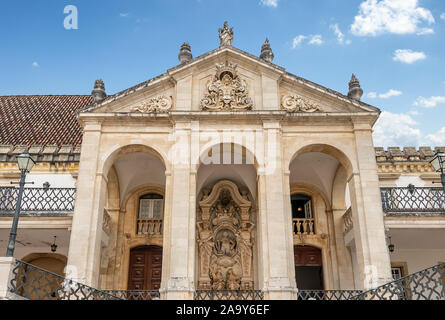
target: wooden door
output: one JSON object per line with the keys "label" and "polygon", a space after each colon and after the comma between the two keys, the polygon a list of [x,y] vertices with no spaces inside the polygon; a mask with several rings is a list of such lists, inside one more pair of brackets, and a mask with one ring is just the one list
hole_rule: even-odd
{"label": "wooden door", "polygon": [[138,247],[131,250],[130,257],[129,279],[128,284],[128,290],[157,290],[160,288],[162,267],[162,248],[154,246],[146,246],[142,247]]}
{"label": "wooden door", "polygon": [[301,290],[323,290],[322,259],[321,250],[317,248],[309,246],[294,246],[294,252],[295,272],[297,287]]}

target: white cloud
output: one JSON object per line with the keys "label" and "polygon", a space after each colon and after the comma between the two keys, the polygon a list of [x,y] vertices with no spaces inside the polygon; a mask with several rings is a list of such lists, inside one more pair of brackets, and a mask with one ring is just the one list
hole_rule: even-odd
{"label": "white cloud", "polygon": [[412,50],[408,49],[399,49],[394,52],[394,56],[392,60],[397,61],[404,63],[411,64],[417,61],[426,59],[426,56],[424,52],[416,52]]}
{"label": "white cloud", "polygon": [[435,23],[435,19],[429,10],[418,6],[418,0],[367,0],[361,3],[358,15],[355,16],[354,21],[350,28],[353,34],[359,36],[375,36],[386,33],[401,34],[411,34],[418,33],[421,29],[424,23],[430,25]]}
{"label": "white cloud", "polygon": [[419,129],[414,127],[419,124],[408,114],[397,114],[385,111],[383,111],[380,116],[374,127],[373,137],[375,146],[381,146],[385,147],[392,146],[418,146],[421,139],[421,133]]}
{"label": "white cloud", "polygon": [[292,47],[294,49],[301,44],[304,39],[306,39],[306,36],[302,35],[300,35],[296,36],[293,40]]}
{"label": "white cloud", "polygon": [[38,62],[34,61],[32,64],[32,66],[38,68],[36,67],[40,67],[39,66]]}
{"label": "white cloud", "polygon": [[273,7],[277,7],[278,5],[278,0],[260,0],[260,4],[265,5],[263,6]]}
{"label": "white cloud", "polygon": [[402,92],[397,90],[391,89],[389,91],[383,94],[381,94],[380,93],[379,98],[383,99],[387,99],[394,96],[398,96],[402,95]]}
{"label": "white cloud", "polygon": [[445,13],[443,13],[440,15],[440,19],[445,20]]}
{"label": "white cloud", "polygon": [[339,24],[332,24],[334,25],[330,25],[330,29],[332,29],[337,37],[337,40],[339,44],[350,44],[351,42],[350,40],[346,40],[344,35],[341,31],[338,25]]}
{"label": "white cloud", "polygon": [[377,98],[383,99],[387,99],[394,96],[398,96],[402,95],[402,92],[397,90],[391,89],[387,92],[382,94],[378,94],[375,92],[369,92],[367,95],[367,97],[373,99],[379,97]]}
{"label": "white cloud", "polygon": [[128,17],[129,14],[127,13],[120,13],[120,17]]}
{"label": "white cloud", "polygon": [[406,114],[399,114],[383,111],[380,116],[374,127],[373,138],[375,146],[389,147],[390,146],[398,146],[402,147],[407,146],[413,146],[417,147],[421,145],[434,147],[439,146],[445,146],[445,126],[435,133],[425,135],[417,128],[418,124],[411,116],[420,114],[416,111],[411,111]]}
{"label": "white cloud", "polygon": [[425,145],[438,146],[445,146],[445,127],[444,127],[437,132],[438,133],[430,134],[426,135],[425,140]]}
{"label": "white cloud", "polygon": [[421,96],[419,96],[414,103],[414,106],[419,106],[427,108],[431,108],[435,107],[439,104],[444,104],[445,102],[445,96],[433,96],[429,98],[425,98]]}
{"label": "white cloud", "polygon": [[418,35],[426,35],[433,34],[435,33],[433,29],[429,28],[423,28],[416,33]]}
{"label": "white cloud", "polygon": [[310,40],[309,43],[309,44],[314,45],[322,45],[323,43],[322,36],[318,34],[317,35],[313,35]]}

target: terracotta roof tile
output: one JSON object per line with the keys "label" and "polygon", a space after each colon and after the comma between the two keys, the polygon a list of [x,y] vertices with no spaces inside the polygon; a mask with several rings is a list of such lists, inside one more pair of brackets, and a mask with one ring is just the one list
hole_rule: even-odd
{"label": "terracotta roof tile", "polygon": [[80,145],[82,140],[82,132],[76,118],[76,111],[94,102],[90,95],[29,95],[27,96],[0,96],[0,145],[26,145],[30,146],[34,144],[47,145]]}

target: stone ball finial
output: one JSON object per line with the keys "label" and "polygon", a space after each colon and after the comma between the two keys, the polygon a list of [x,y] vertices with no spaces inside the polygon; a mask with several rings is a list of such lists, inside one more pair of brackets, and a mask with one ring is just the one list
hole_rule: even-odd
{"label": "stone ball finial", "polygon": [[363,90],[361,89],[359,81],[353,73],[351,79],[349,83],[349,88],[348,97],[355,100],[360,100],[363,94]]}
{"label": "stone ball finial", "polygon": [[274,55],[271,48],[268,38],[267,37],[264,43],[261,48],[261,52],[260,57],[261,59],[266,61],[272,63],[273,59],[274,59]]}
{"label": "stone ball finial", "polygon": [[100,79],[98,80],[96,80],[94,84],[94,88],[91,93],[95,102],[99,102],[103,101],[106,97],[107,96],[105,90],[104,82]]}
{"label": "stone ball finial", "polygon": [[190,43],[184,42],[181,46],[180,51],[178,55],[178,58],[181,64],[189,62],[193,59]]}

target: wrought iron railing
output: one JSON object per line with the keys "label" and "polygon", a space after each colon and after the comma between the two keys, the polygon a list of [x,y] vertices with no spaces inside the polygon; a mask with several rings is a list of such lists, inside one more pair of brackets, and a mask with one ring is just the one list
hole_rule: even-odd
{"label": "wrought iron railing", "polygon": [[194,299],[197,300],[264,300],[264,295],[261,290],[196,290],[194,294]]}
{"label": "wrought iron railing", "polygon": [[163,224],[163,220],[161,219],[150,218],[144,219],[141,218],[137,220],[137,232],[135,232],[139,235],[162,235]]}
{"label": "wrought iron railing", "polygon": [[11,293],[30,300],[121,300],[113,295],[63,277],[48,271],[22,261],[16,260],[15,264],[12,271],[12,278],[9,289]]}
{"label": "wrought iron railing", "polygon": [[[74,204],[76,189],[74,188],[25,188],[23,194],[21,206],[21,214],[28,215],[45,215],[49,216],[58,215],[66,215],[74,211]],[[18,196],[18,189],[13,187],[0,187],[0,215],[13,215],[15,209]]]}
{"label": "wrought iron railing", "polygon": [[416,187],[412,185],[406,187],[381,188],[381,194],[383,210],[388,216],[406,215],[419,216],[430,216],[445,215],[445,194],[442,188],[422,187]]}
{"label": "wrought iron railing", "polygon": [[353,226],[352,214],[352,210],[351,207],[349,207],[342,216],[344,225],[344,232],[345,234],[351,230],[352,230]]}
{"label": "wrought iron railing", "polygon": [[362,293],[362,290],[298,290],[298,300],[348,300]]}
{"label": "wrought iron railing", "polygon": [[304,234],[308,235],[311,234],[315,234],[315,222],[313,218],[296,218],[292,220],[292,226],[294,235],[299,235]]}
{"label": "wrought iron railing", "polygon": [[401,278],[371,290],[362,293],[356,296],[351,298],[351,300],[445,300],[445,263],[437,265],[412,274]]}
{"label": "wrought iron railing", "polygon": [[159,300],[160,298],[160,292],[157,290],[103,290],[103,292],[104,292],[117,297],[120,299],[125,300]]}

